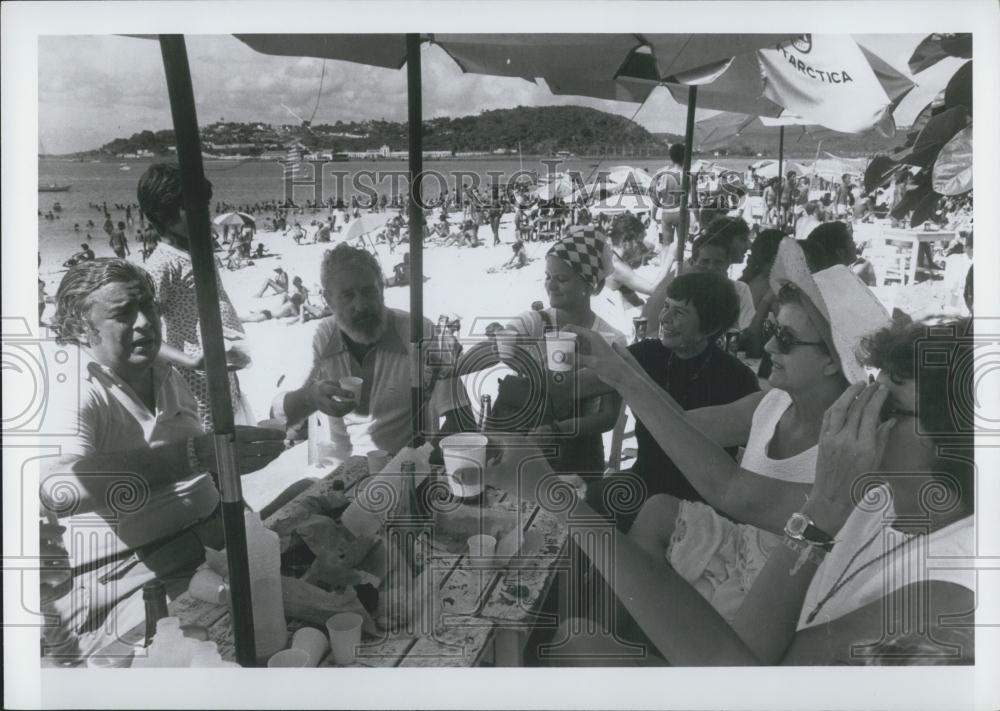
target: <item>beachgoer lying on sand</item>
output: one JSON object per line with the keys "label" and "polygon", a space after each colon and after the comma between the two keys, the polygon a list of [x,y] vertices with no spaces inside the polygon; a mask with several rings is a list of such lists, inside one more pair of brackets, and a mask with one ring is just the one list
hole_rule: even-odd
{"label": "beachgoer lying on sand", "polygon": [[303,300],[299,294],[293,294],[287,302],[283,304],[276,310],[263,309],[259,311],[251,311],[250,314],[241,317],[241,321],[245,323],[252,322],[259,322],[273,319],[277,320],[299,316]]}
{"label": "beachgoer lying on sand", "polygon": [[268,278],[266,281],[255,295],[258,298],[262,298],[269,289],[273,289],[276,294],[283,294],[288,292],[288,287],[289,281],[288,276],[280,266],[274,268],[276,275],[274,279]]}

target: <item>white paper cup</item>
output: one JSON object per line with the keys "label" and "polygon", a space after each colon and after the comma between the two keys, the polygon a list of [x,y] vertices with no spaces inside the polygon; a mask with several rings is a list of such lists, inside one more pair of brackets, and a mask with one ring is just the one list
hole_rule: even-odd
{"label": "white paper cup", "polygon": [[314,667],[318,665],[326,653],[329,649],[329,641],[327,635],[317,629],[310,627],[302,627],[293,634],[291,649],[294,650],[299,649],[305,651],[309,655],[308,666]]}
{"label": "white paper cup", "polygon": [[337,613],[329,618],[326,623],[334,663],[338,665],[345,665],[353,663],[356,657],[356,647],[360,644],[363,619],[360,614],[352,612]]}
{"label": "white paper cup", "polygon": [[367,453],[368,470],[370,475],[374,476],[380,473],[390,461],[389,453],[384,450],[378,449]]}
{"label": "white paper cup", "polygon": [[565,331],[545,333],[547,369],[553,372],[570,372],[573,367],[573,357],[576,351],[576,334]]}
{"label": "white paper cup", "polygon": [[440,443],[449,485],[452,493],[458,496],[466,496],[460,483],[454,478],[454,474],[460,470],[470,468],[475,468],[481,472],[485,471],[486,448],[489,440],[486,436],[474,433],[457,433],[443,438]]}
{"label": "white paper cup", "polygon": [[483,471],[480,467],[466,466],[453,473],[448,475],[448,482],[452,495],[464,498],[470,498],[475,497],[482,493],[483,487]]}
{"label": "white paper cup", "polygon": [[519,334],[519,332],[513,329],[500,329],[494,332],[499,356],[501,360],[506,362],[514,359],[515,349]]}
{"label": "white paper cup", "polygon": [[278,652],[270,657],[267,664],[268,668],[301,668],[309,666],[309,653],[301,649],[287,649]]}
{"label": "white paper cup", "polygon": [[188,593],[196,599],[218,605],[226,604],[227,598],[227,587],[223,578],[210,568],[204,568],[196,571],[189,584]]}
{"label": "white paper cup", "polygon": [[339,379],[339,385],[342,389],[350,391],[354,396],[354,401],[360,401],[362,388],[364,382],[362,378],[353,376],[346,376]]}
{"label": "white paper cup", "polygon": [[472,567],[484,567],[488,565],[487,559],[495,554],[497,542],[496,538],[490,535],[482,534],[477,534],[468,538],[468,553]]}

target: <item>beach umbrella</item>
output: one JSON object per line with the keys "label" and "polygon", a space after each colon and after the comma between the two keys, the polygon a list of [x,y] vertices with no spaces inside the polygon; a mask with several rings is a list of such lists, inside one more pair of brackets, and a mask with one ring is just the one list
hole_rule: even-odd
{"label": "beach umbrella", "polygon": [[383,229],[385,226],[393,217],[386,213],[371,213],[361,215],[360,217],[351,221],[348,226],[343,235],[344,241],[349,241],[355,239],[359,239],[368,234]]}
{"label": "beach umbrella", "polygon": [[[630,57],[643,69],[643,63],[653,62],[652,74],[682,72],[732,55],[725,47],[770,44],[777,35],[664,35],[656,36],[596,34],[592,35],[453,35],[429,36],[412,33],[391,35],[236,35],[242,42],[266,54],[336,59],[396,69],[406,63],[409,168],[410,261],[413,275],[410,295],[411,343],[415,350],[423,331],[422,270],[422,117],[421,44],[425,39],[441,46],[464,71],[559,81],[579,78],[599,83],[614,80]],[[190,238],[205,357],[221,469],[220,484],[233,605],[233,630],[238,662],[247,666],[254,663],[253,625],[241,489],[233,446],[234,430],[212,252],[211,224],[203,189],[205,182],[193,89],[183,35],[159,35],[167,81]],[[416,381],[411,389],[415,445],[419,438],[420,385]],[[696,87],[691,88],[687,135],[693,134],[693,101]],[[644,46],[653,51],[636,52]]]}
{"label": "beach umbrella", "polygon": [[211,221],[218,226],[245,226],[256,227],[255,219],[251,216],[245,213],[239,212],[227,212],[217,216]]}
{"label": "beach umbrella", "polygon": [[804,175],[808,169],[798,163],[790,161],[769,160],[759,161],[751,165],[759,176],[767,180],[777,178],[791,170],[800,175]]}

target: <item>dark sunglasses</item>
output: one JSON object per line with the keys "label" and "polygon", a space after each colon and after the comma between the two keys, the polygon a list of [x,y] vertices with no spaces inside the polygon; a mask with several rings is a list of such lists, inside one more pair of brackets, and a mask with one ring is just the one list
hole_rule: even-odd
{"label": "dark sunglasses", "polygon": [[779,326],[774,320],[769,320],[764,322],[762,330],[765,341],[766,342],[774,338],[779,350],[783,354],[788,354],[794,346],[825,346],[825,342],[809,342],[796,339],[791,333],[787,326]]}

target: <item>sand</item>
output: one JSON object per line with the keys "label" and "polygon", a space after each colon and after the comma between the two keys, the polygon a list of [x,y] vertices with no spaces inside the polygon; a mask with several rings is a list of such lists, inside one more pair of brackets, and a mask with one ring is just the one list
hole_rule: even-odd
{"label": "sand", "polygon": [[[458,314],[462,323],[461,338],[470,339],[481,337],[486,325],[494,321],[504,321],[528,309],[535,300],[547,301],[543,285],[545,253],[551,245],[532,241],[525,245],[530,264],[519,270],[490,274],[486,270],[508,260],[515,237],[513,214],[505,214],[501,222],[501,244],[493,248],[491,230],[485,225],[478,231],[483,246],[477,248],[429,247],[424,250],[424,316],[434,321],[441,314]],[[254,363],[239,374],[241,385],[258,419],[267,418],[272,399],[279,390],[301,386],[311,366],[311,343],[317,321],[288,325],[279,320],[245,324],[246,336]],[[222,270],[222,282],[240,315],[266,308],[274,310],[281,302],[279,295],[256,299],[255,294],[279,264],[291,278],[299,275],[312,294],[313,303],[320,304],[319,275],[323,253],[341,240],[336,232],[332,244],[295,244],[290,235],[258,230],[254,246],[261,241],[271,255],[237,271]],[[905,287],[893,286],[874,289],[889,310],[895,305],[915,317],[932,314],[965,314],[964,304],[956,298],[947,283],[938,281]],[[409,287],[388,287],[384,296],[387,306],[409,311]],[[386,245],[376,245],[376,252],[387,277],[408,248],[399,246],[393,255]],[[495,374],[486,372],[468,384],[475,400],[483,392],[495,395]],[[855,225],[855,238],[859,243],[876,237],[882,225],[877,223]],[[43,273],[49,295],[54,295],[62,270],[52,269]],[[646,265],[638,273],[654,283],[658,277],[658,267]],[[619,318],[622,330],[630,337],[631,312]],[[656,227],[652,224],[647,233],[647,243],[656,244]],[[594,308],[605,318],[606,303]],[[141,258],[135,253],[132,258],[141,266]]]}

